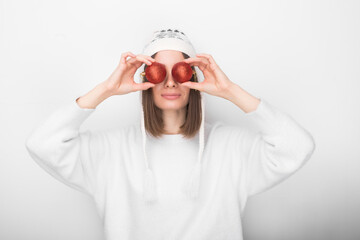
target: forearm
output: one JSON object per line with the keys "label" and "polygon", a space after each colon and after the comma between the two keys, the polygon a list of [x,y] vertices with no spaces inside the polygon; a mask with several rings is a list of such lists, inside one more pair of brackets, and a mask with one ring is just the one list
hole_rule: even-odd
{"label": "forearm", "polygon": [[230,101],[236,105],[246,113],[248,113],[256,110],[260,102],[260,100],[243,89],[238,85],[234,83],[228,90],[225,98]]}
{"label": "forearm", "polygon": [[102,102],[109,97],[113,95],[112,94],[108,89],[106,85],[106,82],[103,82],[99,84],[93,89],[86,94],[76,99],[77,104],[82,108],[94,109]]}

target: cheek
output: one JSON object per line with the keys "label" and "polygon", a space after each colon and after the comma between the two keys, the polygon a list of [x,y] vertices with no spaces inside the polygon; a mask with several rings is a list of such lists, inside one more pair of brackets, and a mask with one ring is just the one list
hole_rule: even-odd
{"label": "cheek", "polygon": [[152,88],[152,92],[154,96],[159,95],[160,94],[160,90],[158,86],[156,86]]}
{"label": "cheek", "polygon": [[190,91],[186,91],[184,92],[185,96],[184,98],[187,103],[189,102]]}
{"label": "cheek", "polygon": [[161,97],[162,99],[161,94],[160,89],[159,89],[155,87],[153,88],[152,89],[152,93],[154,102],[156,102],[161,101]]}
{"label": "cheek", "polygon": [[187,97],[189,97],[190,93],[190,89],[188,89],[184,91]]}

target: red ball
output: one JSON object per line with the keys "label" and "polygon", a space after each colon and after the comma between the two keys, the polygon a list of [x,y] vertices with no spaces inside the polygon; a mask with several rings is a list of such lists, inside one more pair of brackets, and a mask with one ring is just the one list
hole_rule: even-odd
{"label": "red ball", "polygon": [[165,79],[166,75],[166,70],[165,65],[157,62],[153,62],[152,64],[145,69],[145,75],[148,81],[155,84],[162,82]]}
{"label": "red ball", "polygon": [[179,62],[175,64],[172,69],[172,75],[175,80],[180,83],[182,83],[188,81],[192,78],[193,72],[192,68],[191,68],[190,64],[189,64],[185,62]]}

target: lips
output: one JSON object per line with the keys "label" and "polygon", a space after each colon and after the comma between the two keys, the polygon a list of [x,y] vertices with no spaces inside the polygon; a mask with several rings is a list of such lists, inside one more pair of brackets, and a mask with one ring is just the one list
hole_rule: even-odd
{"label": "lips", "polygon": [[180,98],[180,95],[182,94],[173,94],[167,93],[169,94],[162,94],[162,97],[168,100],[174,100]]}
{"label": "lips", "polygon": [[180,96],[182,94],[162,94],[162,96]]}

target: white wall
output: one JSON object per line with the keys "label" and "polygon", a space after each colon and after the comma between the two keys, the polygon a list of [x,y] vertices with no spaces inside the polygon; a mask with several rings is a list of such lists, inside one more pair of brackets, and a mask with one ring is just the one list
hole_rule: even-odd
{"label": "white wall", "polygon": [[[121,53],[130,51],[138,55],[154,30],[171,27],[182,29],[189,37],[198,53],[210,53],[231,80],[255,96],[263,98],[290,114],[313,135],[316,142],[316,150],[307,165],[286,181],[270,190],[249,199],[244,218],[244,234],[246,240],[278,239],[303,240],[335,239],[350,240],[360,239],[360,191],[360,152],[358,146],[360,142],[360,33],[360,2],[355,0],[253,1],[167,1],[90,1],[0,0],[0,239],[13,240],[58,239],[77,240],[81,239],[94,240],[103,239],[101,224],[91,199],[54,179],[34,162],[27,153],[24,145],[25,139],[34,127],[62,104],[86,93],[109,76],[118,63]],[[102,129],[118,125],[125,125],[139,119],[139,110],[138,92],[126,95],[111,97],[99,105],[97,111],[83,124],[82,128]],[[207,106],[206,115],[210,123],[219,118],[230,124],[241,124],[244,116],[242,111],[229,101],[214,96],[206,95]]]}

